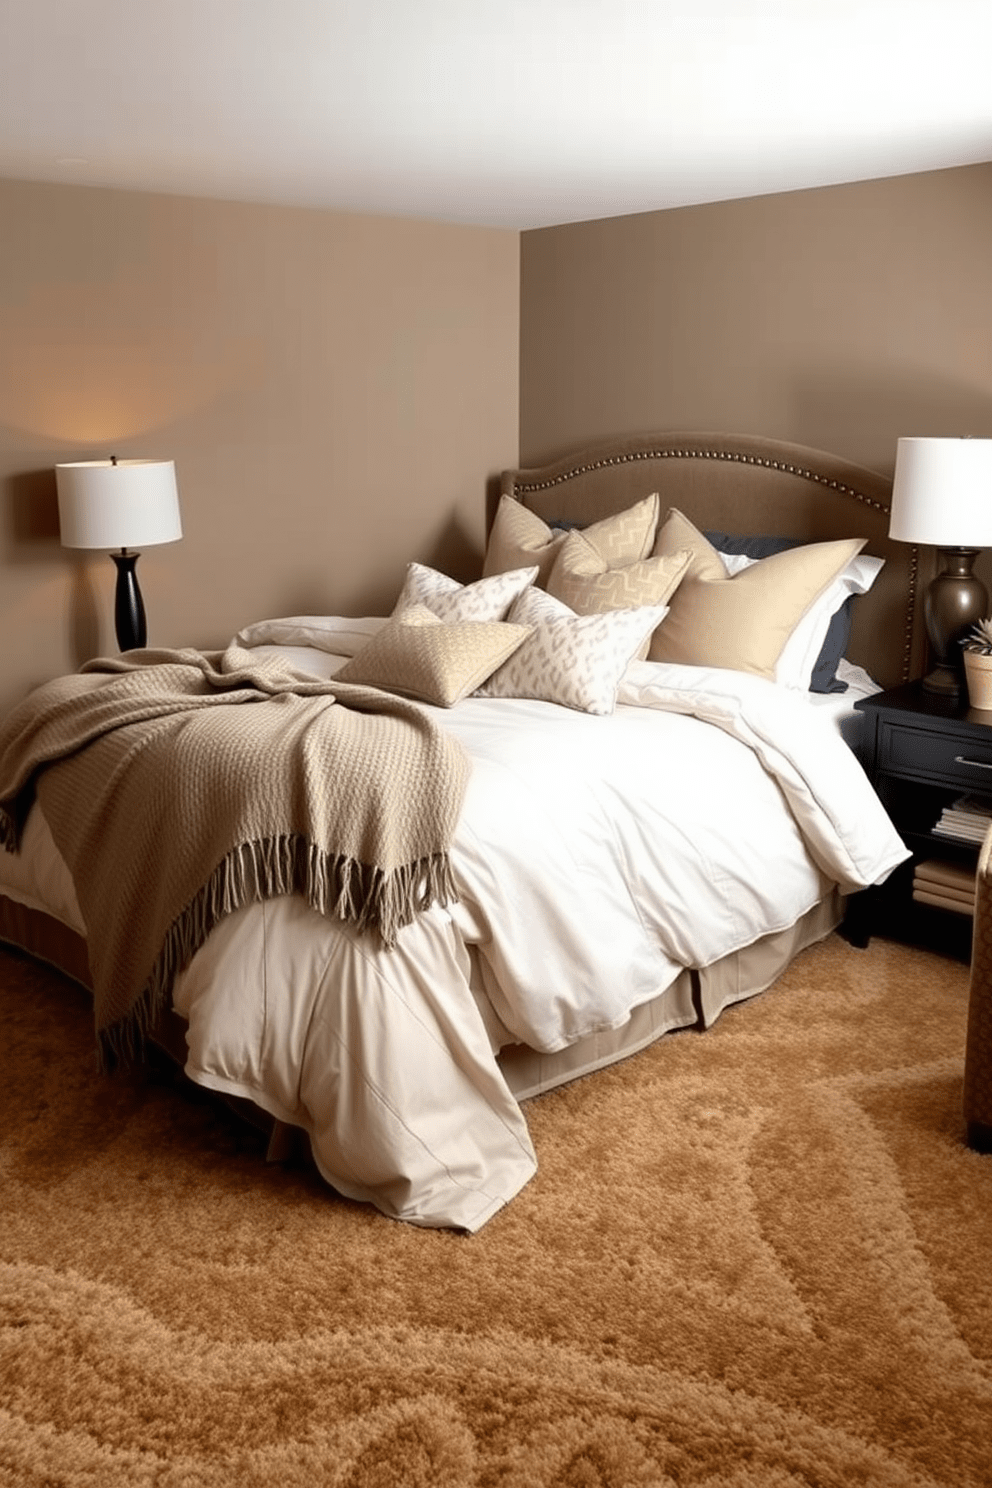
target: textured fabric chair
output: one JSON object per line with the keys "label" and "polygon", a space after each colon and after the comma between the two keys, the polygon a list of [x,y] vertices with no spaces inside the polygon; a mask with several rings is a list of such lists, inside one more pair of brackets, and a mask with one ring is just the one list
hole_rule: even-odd
{"label": "textured fabric chair", "polygon": [[964,1114],[967,1125],[967,1139],[970,1146],[984,1152],[992,1152],[992,828],[986,835],[980,854],[976,882],[976,898],[964,1076]]}

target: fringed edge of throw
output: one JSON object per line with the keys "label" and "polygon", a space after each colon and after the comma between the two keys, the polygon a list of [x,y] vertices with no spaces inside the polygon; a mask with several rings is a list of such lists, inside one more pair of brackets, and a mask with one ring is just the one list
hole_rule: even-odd
{"label": "fringed edge of throw", "polygon": [[0,848],[13,854],[19,850],[19,838],[14,825],[13,819],[4,808],[0,808]]}
{"label": "fringed edge of throw", "polygon": [[12,854],[16,854],[20,851],[26,819],[34,794],[28,795],[23,794],[19,797],[0,804],[0,848]]}
{"label": "fringed edge of throw", "polygon": [[98,1032],[100,1064],[105,1069],[137,1059],[163,1010],[170,1005],[173,984],[220,920],[247,904],[294,893],[303,894],[309,906],[328,918],[338,918],[360,931],[377,932],[386,948],[392,948],[402,928],[435,903],[446,904],[458,897],[448,854],[442,851],[389,871],[326,852],[299,836],[288,835],[241,845],[226,857],[171,926],[145,986],[126,1016]]}

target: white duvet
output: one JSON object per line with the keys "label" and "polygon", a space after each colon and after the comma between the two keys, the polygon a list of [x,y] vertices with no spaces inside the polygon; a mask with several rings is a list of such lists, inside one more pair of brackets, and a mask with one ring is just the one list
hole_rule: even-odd
{"label": "white duvet", "polygon": [[[536,701],[469,698],[450,710],[430,710],[463,742],[474,766],[451,856],[461,897],[406,928],[390,952],[290,897],[248,907],[222,922],[176,984],[174,1006],[188,1021],[188,1074],[204,1086],[248,1097],[280,1119],[307,1129],[319,1169],[338,1191],[414,1223],[476,1230],[526,1183],[537,1167],[524,1116],[501,1075],[494,1051],[508,1038],[548,1053],[626,1022],[633,1008],[664,991],[686,966],[703,967],[798,919],[835,883],[847,891],[882,881],[908,853],[834,724],[798,694],[745,674],[644,663],[629,667],[614,715],[599,718]],[[328,674],[358,645],[350,622],[327,622],[318,646],[278,648],[292,664]],[[72,887],[49,871],[45,889],[29,893],[73,923]]]}

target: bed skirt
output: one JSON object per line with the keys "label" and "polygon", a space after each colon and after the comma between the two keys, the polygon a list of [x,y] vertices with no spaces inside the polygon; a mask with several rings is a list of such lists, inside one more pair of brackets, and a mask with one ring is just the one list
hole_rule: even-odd
{"label": "bed skirt", "polygon": [[[508,1088],[518,1101],[524,1101],[635,1054],[674,1029],[708,1028],[727,1007],[765,991],[803,949],[828,935],[843,919],[845,898],[835,889],[790,927],[766,936],[700,971],[687,969],[657,997],[635,1008],[627,1022],[618,1029],[597,1033],[551,1055],[518,1044],[509,1044],[496,1056]],[[89,990],[90,978],[85,939],[57,918],[0,893],[0,941],[46,963]],[[170,1010],[154,1029],[153,1042],[181,1065],[186,1062],[185,1021]],[[269,1156],[277,1155],[283,1143],[282,1124],[255,1107],[250,1115],[254,1123],[274,1132]],[[251,1104],[239,1101],[235,1109]]]}

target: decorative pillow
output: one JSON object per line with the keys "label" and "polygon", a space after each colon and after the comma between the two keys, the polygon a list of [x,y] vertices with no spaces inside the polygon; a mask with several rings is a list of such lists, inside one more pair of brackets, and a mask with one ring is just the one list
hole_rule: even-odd
{"label": "decorative pillow", "polygon": [[538,571],[535,583],[544,586],[567,533],[561,530],[557,531],[513,498],[503,494],[500,500],[487,545],[483,568],[483,578],[537,563]]}
{"label": "decorative pillow", "polygon": [[600,550],[589,538],[589,530],[567,533],[547,584],[547,592],[580,615],[666,603],[688,568],[693,553],[686,549],[672,555],[646,558],[620,566],[609,566]]}
{"label": "decorative pillow", "polygon": [[658,528],[652,552],[652,556],[666,556],[682,550],[688,550],[692,556],[683,580],[702,578],[718,580],[726,577],[726,571],[720,555],[702,532],[675,507],[669,509],[666,519]]}
{"label": "decorative pillow", "polygon": [[618,687],[626,668],[667,613],[663,605],[580,616],[558,600],[538,589],[530,588],[512,606],[510,617],[514,623],[533,627],[533,633],[477,692],[482,697],[535,698],[597,715],[613,713]]}
{"label": "decorative pillow", "polygon": [[336,680],[372,686],[449,708],[473,691],[523,643],[532,631],[527,625],[498,622],[443,622],[426,607],[415,605],[389,621],[367,645],[336,674]]}
{"label": "decorative pillow", "polygon": [[809,609],[863,547],[866,538],[806,545],[771,555],[730,578],[717,551],[681,512],[673,507],[655,540],[655,554],[662,556],[687,548],[693,553],[687,573],[673,596],[664,628],[652,639],[650,660],[731,668],[774,678],[776,664],[792,632]]}
{"label": "decorative pillow", "polygon": [[653,493],[628,508],[581,529],[581,535],[601,560],[604,568],[620,568],[651,556],[659,519],[660,503],[658,493]]}
{"label": "decorative pillow", "polygon": [[[868,592],[884,565],[884,559],[862,554],[853,559],[812,605],[791,634],[775,665],[775,678],[780,684],[821,694],[845,692],[848,685],[837,675],[840,662],[846,654],[851,632],[853,602],[856,596]],[[719,549],[726,570],[732,577],[757,560],[735,550]],[[727,542],[746,542],[751,552],[755,543],[776,543],[769,553],[802,546],[802,539],[742,539],[726,538]]]}
{"label": "decorative pillow", "polygon": [[393,617],[414,605],[423,605],[444,621],[496,621],[504,619],[512,603],[534,580],[538,572],[537,566],[521,568],[484,578],[465,585],[431,568],[414,562],[409,564],[404,585],[393,611]]}

